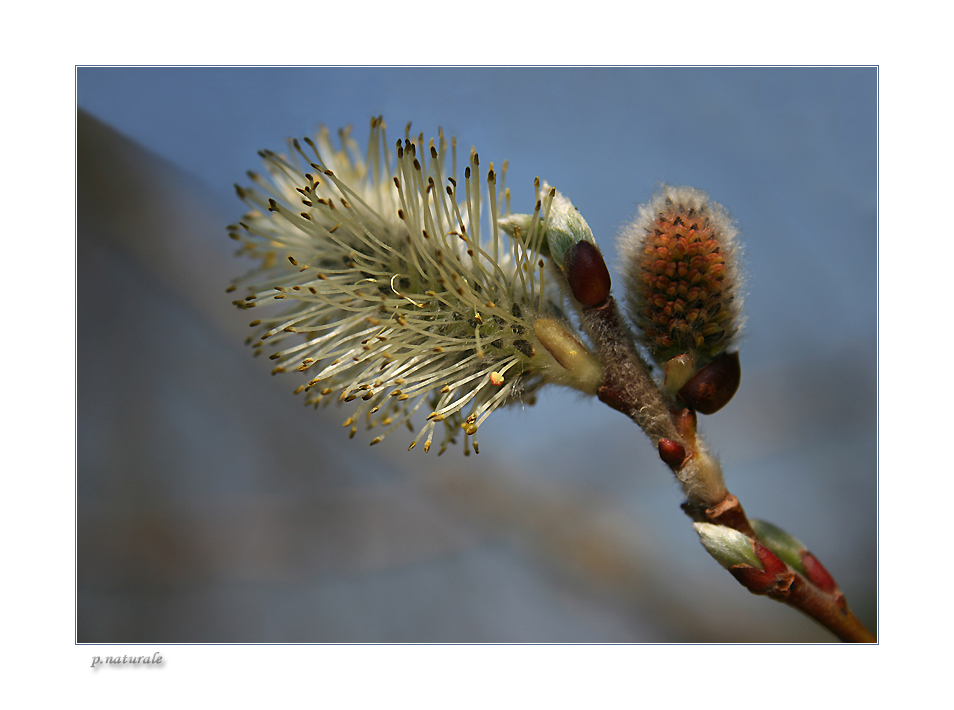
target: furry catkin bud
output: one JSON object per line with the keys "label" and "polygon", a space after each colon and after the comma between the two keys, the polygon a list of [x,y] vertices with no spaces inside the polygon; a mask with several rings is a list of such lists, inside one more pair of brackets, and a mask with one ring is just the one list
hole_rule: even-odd
{"label": "furry catkin bud", "polygon": [[741,298],[737,260],[737,231],[725,210],[701,191],[692,188],[664,186],[649,204],[642,206],[638,219],[620,235],[620,249],[624,259],[628,312],[642,343],[657,363],[662,364],[675,357],[689,353],[699,367],[724,352],[741,328]]}

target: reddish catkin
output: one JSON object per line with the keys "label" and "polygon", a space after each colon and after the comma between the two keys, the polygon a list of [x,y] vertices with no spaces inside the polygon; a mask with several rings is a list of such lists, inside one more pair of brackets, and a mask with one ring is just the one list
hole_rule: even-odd
{"label": "reddish catkin", "polygon": [[641,207],[638,218],[621,233],[620,243],[627,294],[627,310],[641,343],[657,363],[662,364],[679,355],[692,354],[698,367],[725,352],[742,327],[737,231],[727,212],[704,192],[693,188],[664,186],[651,202]]}

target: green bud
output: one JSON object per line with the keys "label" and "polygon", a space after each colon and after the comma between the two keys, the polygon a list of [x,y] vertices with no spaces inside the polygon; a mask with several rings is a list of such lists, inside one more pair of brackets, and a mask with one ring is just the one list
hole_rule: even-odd
{"label": "green bud", "polygon": [[763,566],[755,551],[755,543],[743,533],[728,527],[704,523],[694,523],[693,526],[700,538],[702,544],[712,557],[727,569],[739,564],[750,566],[763,571]]}
{"label": "green bud", "polygon": [[591,230],[577,208],[557,190],[554,195],[550,209],[546,235],[552,257],[557,265],[564,269],[564,261],[567,251],[575,244],[580,241],[587,241],[595,246],[596,242]]}
{"label": "green bud", "polygon": [[[562,271],[566,254],[573,245],[580,241],[587,241],[596,246],[595,239],[590,228],[579,212],[566,197],[544,182],[541,186],[541,193],[550,196],[550,201],[545,241],[541,253],[550,255]],[[512,237],[524,240],[529,236],[534,215],[526,214],[511,214],[498,219],[498,225],[504,232]]]}

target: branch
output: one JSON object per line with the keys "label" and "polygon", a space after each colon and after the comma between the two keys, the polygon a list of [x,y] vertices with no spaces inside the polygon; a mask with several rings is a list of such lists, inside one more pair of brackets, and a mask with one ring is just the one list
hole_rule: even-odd
{"label": "branch", "polygon": [[709,523],[696,523],[694,526],[705,548],[746,588],[753,594],[767,596],[803,612],[830,630],[842,641],[872,643],[877,640],[850,611],[844,597],[832,578],[813,555],[803,550],[801,564],[790,565],[760,540],[743,534],[734,529]]}
{"label": "branch", "polygon": [[[707,550],[750,592],[780,601],[812,617],[845,642],[876,642],[875,638],[849,610],[842,593],[823,566],[798,541],[777,528],[763,523],[756,525],[748,519],[738,499],[725,488],[720,464],[711,456],[697,430],[695,411],[665,394],[653,378],[649,367],[635,348],[634,341],[620,319],[618,308],[609,291],[609,277],[597,248],[580,241],[570,249],[564,262],[567,281],[581,307],[581,324],[604,367],[603,379],[597,393],[600,400],[629,417],[646,433],[681,484],[687,498],[682,508],[693,520]],[[738,387],[737,369],[725,387]],[[713,389],[707,381],[710,397]]]}

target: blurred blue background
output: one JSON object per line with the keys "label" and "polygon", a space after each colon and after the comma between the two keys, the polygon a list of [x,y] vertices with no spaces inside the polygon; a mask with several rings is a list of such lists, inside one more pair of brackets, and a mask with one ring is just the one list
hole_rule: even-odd
{"label": "blurred blue background", "polygon": [[584,214],[612,266],[615,235],[660,182],[694,185],[725,205],[738,222],[744,240],[748,322],[741,348],[743,383],[733,402],[701,424],[733,490],[752,517],[767,519],[801,538],[839,580],[855,612],[874,629],[877,595],[877,71],[871,68],[79,68],[78,73],[78,640],[94,642],[479,641],[495,642],[828,641],[832,636],[792,610],[748,594],[706,555],[681,510],[679,490],[645,438],[622,415],[566,391],[544,391],[534,407],[497,412],[481,427],[481,456],[409,454],[399,432],[371,450],[362,432],[351,442],[340,425],[348,411],[302,409],[292,374],[270,378],[268,361],[253,359],[243,345],[248,320],[223,289],[249,265],[234,258],[224,227],[244,212],[231,187],[260,166],[256,150],[283,150],[285,138],[350,124],[363,144],[370,116],[384,114],[393,141],[408,120],[428,137],[441,126],[464,147],[477,146],[483,166],[508,160],[514,211],[531,211],[535,175],[560,188]]}

